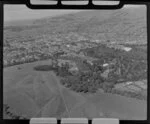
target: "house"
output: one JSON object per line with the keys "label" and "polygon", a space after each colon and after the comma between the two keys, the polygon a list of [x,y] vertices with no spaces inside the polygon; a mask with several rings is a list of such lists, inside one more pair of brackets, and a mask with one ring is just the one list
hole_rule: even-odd
{"label": "house", "polygon": [[106,69],[101,75],[103,78],[107,79],[110,72],[110,69]]}
{"label": "house", "polygon": [[130,82],[126,82],[127,85],[129,85],[133,83],[134,82],[128,81]]}
{"label": "house", "polygon": [[134,85],[128,85],[127,88],[131,89],[131,90],[139,92],[140,90],[141,92],[141,88],[138,87]]}
{"label": "house", "polygon": [[78,67],[72,67],[68,70],[71,72],[75,72],[79,71]]}
{"label": "house", "polygon": [[70,45],[69,44],[66,45],[69,49]]}
{"label": "house", "polygon": [[131,51],[132,48],[128,47],[124,47],[123,50],[125,50],[127,52]]}
{"label": "house", "polygon": [[73,74],[77,73],[79,70],[79,69],[76,64],[77,63],[71,62],[68,64],[70,65],[69,72],[71,72]]}
{"label": "house", "polygon": [[126,83],[119,83],[115,85],[115,89],[122,88],[126,86]]}
{"label": "house", "polygon": [[105,67],[108,67],[109,65],[110,64],[106,63],[101,66]]}
{"label": "house", "polygon": [[91,65],[93,65],[93,62],[91,60],[87,60],[87,64],[88,63]]}

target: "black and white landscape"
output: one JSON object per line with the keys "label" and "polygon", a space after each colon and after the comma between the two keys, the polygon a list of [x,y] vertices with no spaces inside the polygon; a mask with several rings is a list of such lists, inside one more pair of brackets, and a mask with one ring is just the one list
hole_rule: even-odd
{"label": "black and white landscape", "polygon": [[[19,17],[14,14],[12,20],[9,17],[9,21],[5,20],[4,33],[4,40],[3,55],[4,59],[3,80],[4,102],[3,114],[5,119],[29,119],[33,117],[54,117],[58,118],[67,117],[85,117],[89,119],[96,118],[117,118],[125,120],[145,120],[147,117],[147,42],[146,7],[142,6],[137,7],[133,6],[126,6],[119,10],[97,10],[75,11],[69,10],[56,16],[50,16],[55,11],[49,10],[49,16],[38,18],[33,18],[34,14],[33,13],[40,10],[30,10],[32,14],[28,16],[28,19],[24,20],[14,19]],[[26,17],[25,13],[28,13],[29,8],[26,8],[25,12],[20,11],[16,13],[22,13],[22,18]],[[7,9],[12,9],[7,7],[4,16],[6,17],[11,16]]]}

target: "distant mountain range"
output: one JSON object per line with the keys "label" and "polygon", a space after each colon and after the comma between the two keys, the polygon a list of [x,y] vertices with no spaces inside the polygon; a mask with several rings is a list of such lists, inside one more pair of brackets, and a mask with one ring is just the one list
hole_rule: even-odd
{"label": "distant mountain range", "polygon": [[39,19],[31,21],[27,21],[27,23],[24,21],[17,24],[15,24],[11,26],[6,26],[5,29],[9,34],[10,32],[8,31],[13,31],[14,36],[16,31],[16,35],[20,34],[21,32],[21,35],[32,34],[33,37],[35,33],[38,36],[42,35],[59,34],[67,34],[71,32],[76,33],[80,35],[83,35],[91,39],[108,40],[119,42],[133,42],[145,44],[147,42],[147,38],[146,17],[146,8],[143,7],[127,8],[126,7],[119,10],[90,10],[78,12],[77,13],[61,15],[61,16]]}

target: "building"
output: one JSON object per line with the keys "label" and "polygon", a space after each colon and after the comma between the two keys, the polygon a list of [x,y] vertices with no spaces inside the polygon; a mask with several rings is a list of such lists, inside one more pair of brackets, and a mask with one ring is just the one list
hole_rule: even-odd
{"label": "building", "polygon": [[109,65],[110,64],[106,63],[101,66],[105,67],[108,67]]}
{"label": "building", "polygon": [[68,71],[73,72],[78,72],[79,71],[78,67],[72,67],[68,69],[70,70]]}
{"label": "building", "polygon": [[124,47],[123,50],[125,50],[127,52],[131,51],[132,48],[128,47]]}

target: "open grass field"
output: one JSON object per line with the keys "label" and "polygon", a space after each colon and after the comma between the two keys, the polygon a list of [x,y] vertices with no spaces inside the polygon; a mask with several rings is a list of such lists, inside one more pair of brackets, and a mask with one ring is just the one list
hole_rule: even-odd
{"label": "open grass field", "polygon": [[[4,104],[6,104],[10,107],[10,111],[19,115],[21,115],[27,118],[36,117],[55,117],[59,118],[64,117],[86,117],[90,118],[97,117],[116,117],[122,119],[129,119],[142,120],[146,119],[146,113],[147,107],[146,101],[138,100],[122,96],[105,93],[100,93],[92,95],[77,93],[66,88],[62,86],[59,82],[59,78],[51,71],[35,71],[33,68],[37,65],[42,65],[50,63],[50,59],[45,61],[41,61],[33,63],[24,64],[16,66],[4,68],[4,82],[3,80],[4,88]],[[3,118],[8,118],[5,114]],[[20,69],[17,68],[20,67]]]}

